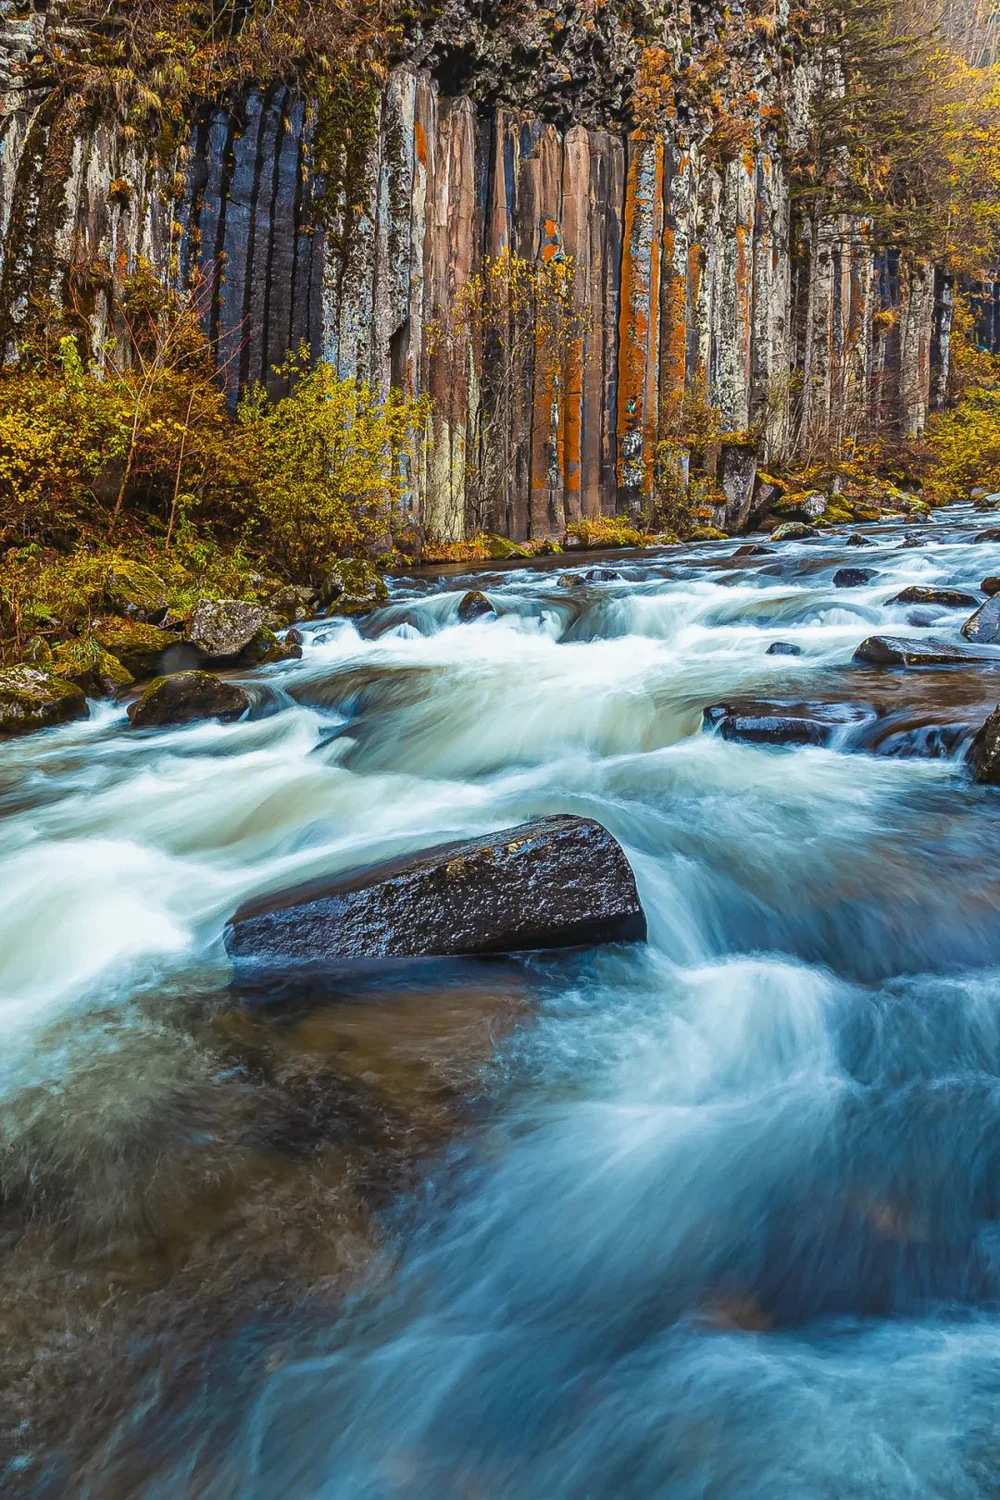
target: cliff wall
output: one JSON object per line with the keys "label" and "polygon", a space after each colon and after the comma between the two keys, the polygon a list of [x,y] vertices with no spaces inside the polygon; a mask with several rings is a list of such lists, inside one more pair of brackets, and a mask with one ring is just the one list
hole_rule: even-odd
{"label": "cliff wall", "polygon": [[[950,286],[932,266],[876,245],[865,222],[841,215],[814,216],[796,190],[795,174],[808,145],[818,91],[830,84],[811,58],[798,56],[779,13],[769,33],[748,29],[741,101],[700,117],[672,99],[640,129],[621,124],[625,76],[636,60],[617,33],[575,70],[579,88],[518,74],[511,57],[489,52],[477,63],[458,48],[456,17],[390,72],[365,149],[350,178],[331,186],[318,159],[323,107],[308,91],[277,83],[199,112],[187,141],[166,161],[57,90],[22,87],[18,63],[51,44],[52,14],[43,12],[4,25],[0,138],[0,336],[8,356],[40,316],[60,307],[89,328],[97,358],[114,328],[116,297],[139,256],[182,285],[199,267],[208,279],[205,312],[223,378],[232,389],[259,378],[278,388],[274,367],[303,340],[345,374],[430,395],[430,436],[413,454],[413,507],[434,534],[456,539],[482,526],[519,538],[559,533],[574,519],[642,507],[654,492],[689,483],[685,409],[694,399],[717,411],[720,432],[736,445],[752,441],[762,462],[819,453],[832,442],[881,426],[918,434],[947,382]],[[505,249],[529,260],[567,265],[572,314],[562,348],[518,366],[519,400],[498,403],[491,347],[467,316],[469,280]],[[710,11],[664,21],[665,59],[712,57],[722,19]],[[748,518],[749,490],[722,484],[728,503],[713,489],[717,518],[736,528]],[[600,119],[600,68],[616,101]],[[563,29],[587,39],[586,18],[572,12]]]}

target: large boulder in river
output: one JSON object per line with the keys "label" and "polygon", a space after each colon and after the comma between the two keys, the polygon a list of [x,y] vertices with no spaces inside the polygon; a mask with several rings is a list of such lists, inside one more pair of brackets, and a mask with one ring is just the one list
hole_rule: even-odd
{"label": "large boulder in river", "polygon": [[917,586],[908,586],[887,601],[887,605],[938,605],[949,608],[965,608],[978,606],[979,601],[976,596],[960,590],[944,588]]}
{"label": "large boulder in river", "polygon": [[0,671],[0,737],[18,736],[87,716],[88,712],[85,694],[81,688],[35,666],[19,665]]}
{"label": "large boulder in river", "polygon": [[873,709],[862,705],[819,703],[785,703],[750,700],[742,700],[727,704],[712,705],[703,711],[704,729],[717,733],[726,741],[773,746],[827,746],[848,726],[863,723],[875,717]]}
{"label": "large boulder in river", "polygon": [[1000,704],[977,732],[971,743],[968,754],[968,759],[975,779],[979,782],[995,786],[1000,784]]}
{"label": "large boulder in river", "polygon": [[954,665],[985,660],[989,658],[943,641],[926,638],[903,638],[877,635],[865,639],[853,655],[853,662],[862,665],[920,667],[918,666]]}
{"label": "large boulder in river", "polygon": [[967,640],[979,644],[1000,644],[1000,595],[989,598],[963,625],[961,633]]}
{"label": "large boulder in river", "polygon": [[265,611],[261,606],[237,599],[208,600],[202,598],[195,608],[190,620],[188,639],[205,660],[215,662],[235,661],[248,649],[265,626]]}
{"label": "large boulder in river", "polygon": [[598,822],[573,816],[546,817],[496,833],[441,846],[339,878],[302,887],[248,905],[236,913],[225,939],[231,956],[280,965],[391,957],[498,953],[645,939],[646,924],[630,865],[617,841]]}
{"label": "large boulder in river", "polygon": [[157,728],[203,719],[212,719],[227,723],[240,718],[250,706],[249,697],[242,688],[203,670],[188,670],[155,679],[128,709],[128,717],[132,728]]}

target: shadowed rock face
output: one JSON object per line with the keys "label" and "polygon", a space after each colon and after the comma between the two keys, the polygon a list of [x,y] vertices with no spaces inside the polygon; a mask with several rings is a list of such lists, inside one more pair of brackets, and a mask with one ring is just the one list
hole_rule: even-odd
{"label": "shadowed rock face", "polygon": [[982,726],[973,739],[969,751],[969,761],[975,779],[982,783],[995,786],[1000,784],[1000,707],[999,705]]}
{"label": "shadowed rock face", "polygon": [[227,933],[227,948],[233,957],[297,963],[406,956],[494,953],[645,939],[646,924],[630,866],[617,841],[598,823],[569,815],[545,818],[476,839],[453,843],[323,884],[294,890],[238,911]]}

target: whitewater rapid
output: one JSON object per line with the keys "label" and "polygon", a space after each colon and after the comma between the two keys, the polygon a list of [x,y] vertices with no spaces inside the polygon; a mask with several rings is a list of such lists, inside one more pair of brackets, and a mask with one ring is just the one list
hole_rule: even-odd
{"label": "whitewater rapid", "polygon": [[[193,1407],[134,1494],[180,1500],[771,1500],[775,1497],[987,1497],[997,1492],[1000,1379],[1000,794],[970,784],[957,752],[931,759],[733,745],[702,730],[703,708],[731,697],[849,702],[882,690],[850,657],[875,632],[956,639],[965,612],[886,605],[907,584],[973,587],[1000,568],[1000,546],[971,542],[981,518],[953,511],[922,530],[927,547],[904,548],[902,526],[865,527],[873,546],[845,550],[843,534],[729,562],[733,543],[613,560],[621,578],[564,590],[557,578],[581,562],[396,581],[390,605],[366,621],[310,623],[302,661],[246,678],[257,705],[250,721],[134,735],[119,709],[0,750],[0,838],[8,891],[0,912],[0,1074],[13,1153],[26,1093],[47,1090],[45,1151],[74,1129],[75,1080],[112,1052],[114,1100],[81,1094],[121,1132],[169,1085],[170,1049],[143,1075],[156,1008],[226,982],[224,922],[248,897],[412,849],[562,811],[599,818],[626,847],[649,920],[649,944],[524,960],[532,1009],[481,1070],[476,1118],[389,1216],[390,1269],[327,1326],[301,1329],[211,1436]],[[1000,649],[993,667],[882,676],[896,702],[967,703],[1000,699]],[[457,604],[471,584],[488,592],[500,618],[460,625]],[[848,563],[877,569],[876,580],[836,590],[832,573]],[[102,1498],[100,1457],[76,1493]],[[802,647],[797,658],[765,654],[777,639]]]}

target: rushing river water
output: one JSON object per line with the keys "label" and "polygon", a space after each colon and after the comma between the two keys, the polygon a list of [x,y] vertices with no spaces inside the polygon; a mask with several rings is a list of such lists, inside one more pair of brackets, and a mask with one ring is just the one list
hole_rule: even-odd
{"label": "rushing river water", "polygon": [[[1000,1482],[1000,793],[971,785],[960,762],[968,736],[1000,699],[1000,664],[896,673],[850,665],[856,646],[876,631],[956,640],[967,611],[885,604],[906,583],[973,587],[1000,568],[1000,546],[972,543],[984,519],[959,510],[918,529],[927,546],[905,547],[903,526],[868,527],[871,547],[846,549],[844,533],[730,561],[733,543],[614,559],[620,579],[560,588],[558,575],[584,561],[400,581],[390,606],[362,624],[315,622],[301,662],[255,675],[256,713],[247,723],[130,735],[120,709],[0,751],[5,897],[0,913],[0,1155],[5,1193],[0,1254],[7,1392],[5,1495],[224,1500],[740,1500],[996,1496]],[[558,811],[599,818],[626,846],[649,919],[649,944],[506,961],[421,964],[333,977],[324,992],[273,1005],[230,990],[221,936],[227,916],[249,896],[396,853]],[[879,731],[825,748],[768,748],[728,742],[701,729],[703,708],[735,698],[865,705]],[[470,583],[489,592],[500,618],[460,625],[456,606]],[[862,588],[834,589],[833,572],[847,563],[878,571]],[[777,639],[802,647],[799,657],[766,655]]]}

